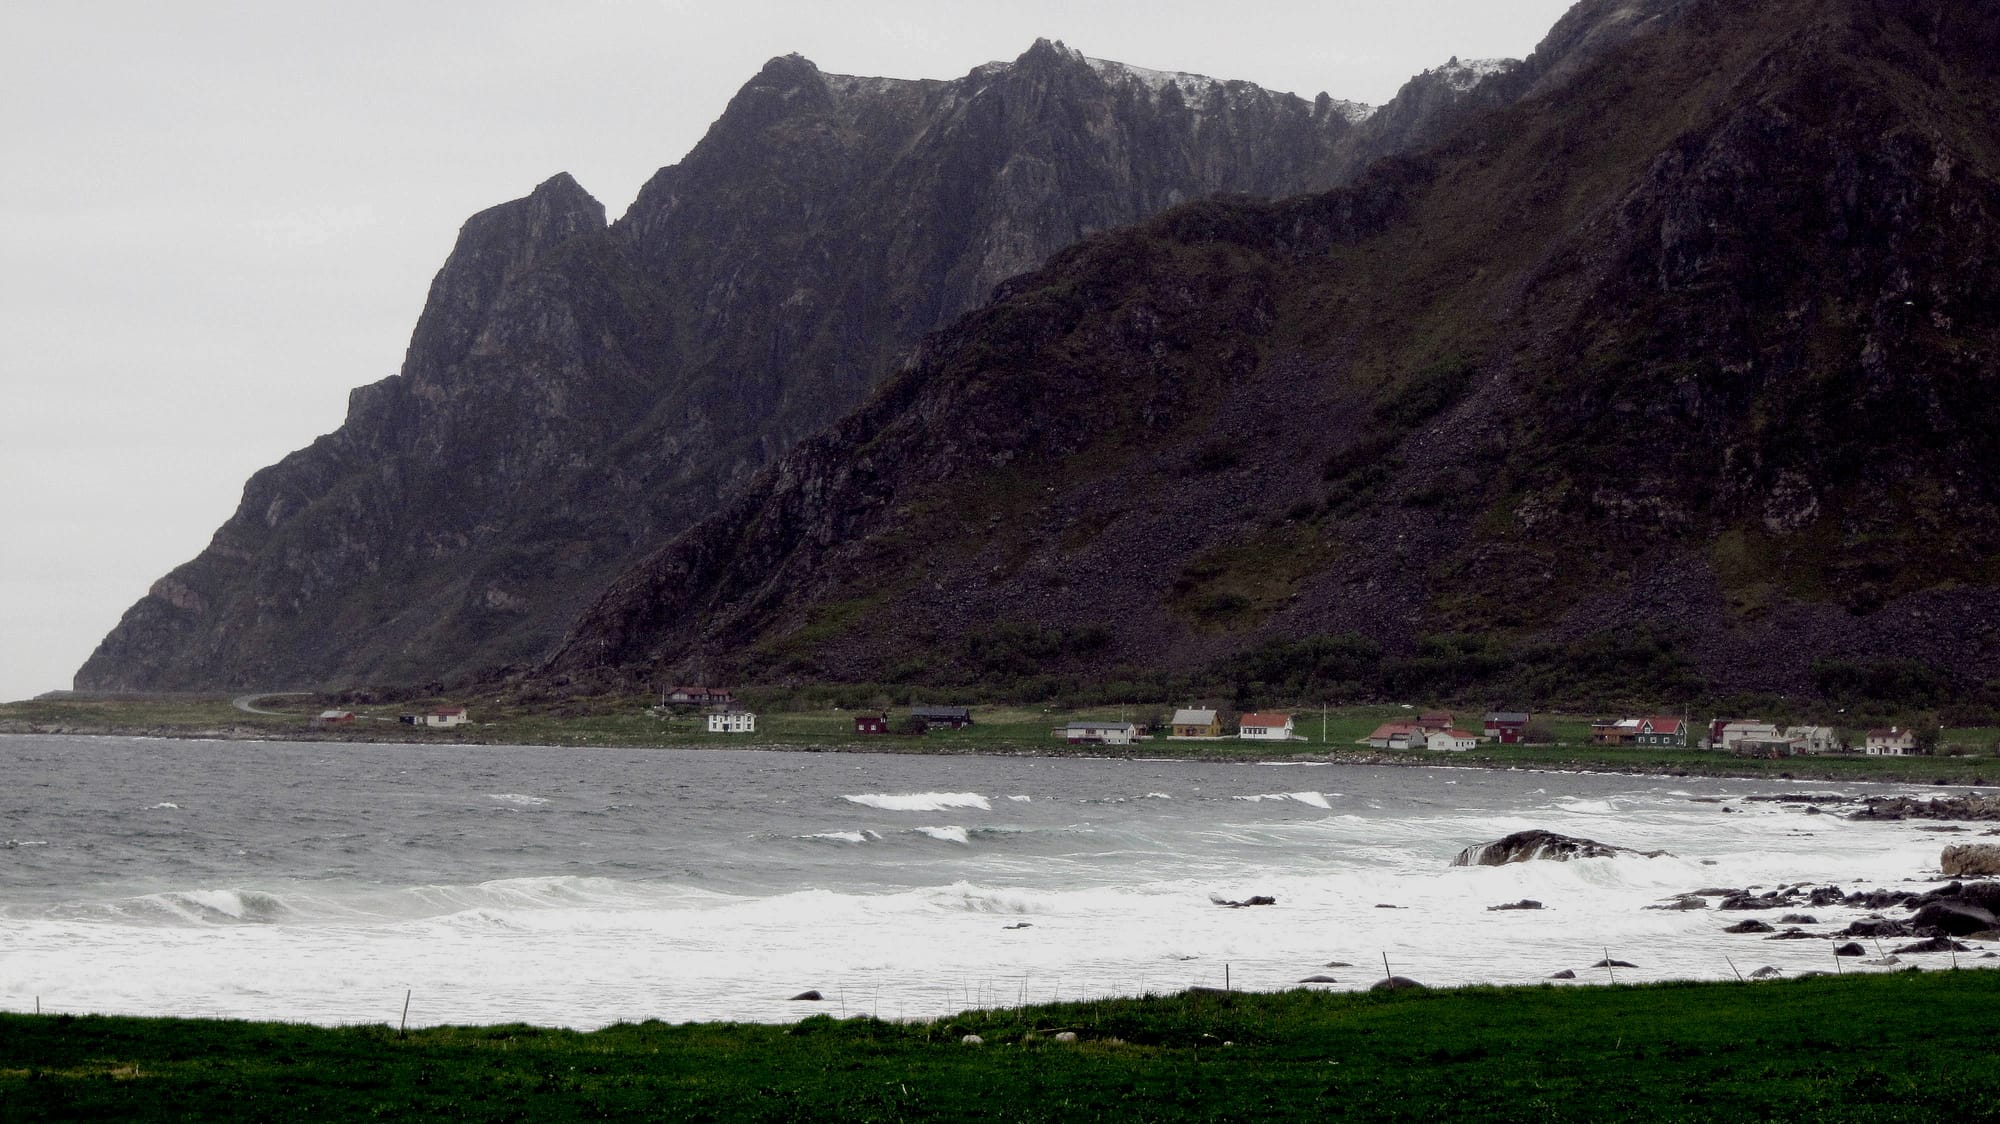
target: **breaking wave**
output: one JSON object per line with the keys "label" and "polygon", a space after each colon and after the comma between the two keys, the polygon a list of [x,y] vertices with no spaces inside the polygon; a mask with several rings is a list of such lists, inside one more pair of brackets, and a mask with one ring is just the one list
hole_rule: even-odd
{"label": "breaking wave", "polygon": [[969,808],[981,810],[991,810],[990,800],[976,793],[929,792],[908,794],[874,794],[844,795],[842,799],[851,803],[887,811],[924,812]]}

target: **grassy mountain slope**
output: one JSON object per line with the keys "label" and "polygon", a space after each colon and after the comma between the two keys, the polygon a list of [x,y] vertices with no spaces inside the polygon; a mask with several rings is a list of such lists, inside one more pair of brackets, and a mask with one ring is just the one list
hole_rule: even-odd
{"label": "grassy mountain slope", "polygon": [[1533,691],[1535,668],[1567,659],[1638,668],[1674,689],[1814,690],[1831,666],[1925,659],[1967,683],[2000,676],[1994,567],[2000,475],[1978,448],[2000,410],[1993,379],[2000,170],[1995,151],[1995,16],[1974,3],[1703,3],[1653,4],[1645,28],[1571,66],[1540,65],[1533,95],[1475,119],[1422,157],[1381,162],[1351,188],[1281,203],[1208,200],[1085,242],[928,341],[917,361],[858,412],[773,466],[745,496],[621,579],[578,624],[550,669],[729,667],[746,674],[947,682],[978,679],[1021,652],[1037,667],[1196,669],[1321,637],[1382,655],[1432,658],[1439,690],[1493,683]]}

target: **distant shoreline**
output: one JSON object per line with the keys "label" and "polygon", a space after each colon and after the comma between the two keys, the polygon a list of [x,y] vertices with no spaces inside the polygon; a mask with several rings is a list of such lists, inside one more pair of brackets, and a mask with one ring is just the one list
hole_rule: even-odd
{"label": "distant shoreline", "polygon": [[[416,732],[404,737],[373,736],[378,731],[307,729],[277,731],[257,726],[219,726],[202,728],[34,723],[0,718],[0,736],[113,737],[204,742],[280,742],[390,746],[518,747],[559,752],[580,749],[732,750],[761,752],[842,753],[916,756],[1198,762],[1246,765],[1339,765],[1405,768],[1453,768],[1500,772],[1533,772],[1720,779],[1775,782],[1860,783],[1938,788],[1992,788],[1984,776],[1919,778],[1886,763],[1937,759],[1840,757],[1784,758],[1785,769],[1776,770],[1715,752],[1689,750],[1687,761],[1619,761],[1585,755],[1566,761],[1570,747],[1548,746],[1546,755],[1515,761],[1494,760],[1478,753],[1419,754],[1320,745],[1283,754],[1162,752],[1161,745],[1245,745],[1233,740],[1064,748],[1026,743],[948,744],[917,737],[886,736],[866,741],[682,741],[640,742],[607,740],[554,743],[475,737],[456,732]],[[2000,779],[2000,760],[1985,770]]]}

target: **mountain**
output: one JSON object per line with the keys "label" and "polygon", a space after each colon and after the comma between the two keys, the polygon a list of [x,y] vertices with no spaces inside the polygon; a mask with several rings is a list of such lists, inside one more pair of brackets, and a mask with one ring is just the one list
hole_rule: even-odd
{"label": "mountain", "polygon": [[1272,198],[1337,185],[1374,156],[1421,139],[1504,68],[1449,67],[1417,80],[1377,127],[1368,106],[1093,60],[1044,40],[1011,63],[985,65],[954,81],[909,81],[829,75],[796,55],[771,60],[683,161],[656,174],[617,223],[567,174],[469,220],[432,286],[399,374],[355,391],[341,428],[250,479],[241,505],[199,556],[160,580],[105,639],[75,679],[81,689],[156,689],[429,681],[547,655],[570,622],[617,574],[742,490],[760,467],[860,402],[925,334],[989,298],[994,286],[1080,238],[1218,191]]}
{"label": "mountain", "polygon": [[1431,150],[1378,162],[1352,186],[1283,202],[1207,199],[1084,241],[924,343],[916,361],[857,411],[768,468],[749,491],[618,580],[573,628],[548,675],[647,677],[700,666],[747,676],[925,684],[1202,673],[1293,698],[1466,693],[1550,700],[1648,693],[1664,701],[1718,691],[1956,697],[2000,677],[2000,463],[1988,451],[2000,414],[2000,140],[2000,13],[1969,0],[1688,0],[1579,4],[1489,107],[1468,111]]}

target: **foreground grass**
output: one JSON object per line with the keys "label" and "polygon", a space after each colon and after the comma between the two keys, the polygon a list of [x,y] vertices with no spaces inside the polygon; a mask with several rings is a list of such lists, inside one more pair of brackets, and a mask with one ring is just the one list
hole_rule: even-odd
{"label": "foreground grass", "polygon": [[[1879,1121],[1992,1118],[2000,1101],[2000,971],[1937,972],[1754,983],[1360,993],[1196,994],[967,1013],[946,1022],[906,1025],[818,1016],[792,1026],[643,1023],[584,1033],[517,1026],[418,1029],[404,1038],[385,1026],[321,1029],[289,1024],[0,1014],[0,1119],[315,1119],[435,1117],[470,1120],[621,1118],[788,1121],[893,1120],[1226,1120],[1331,1118],[1398,1120],[1814,1119]],[[1063,1029],[1079,1035],[1074,1045],[1052,1040]]]}

